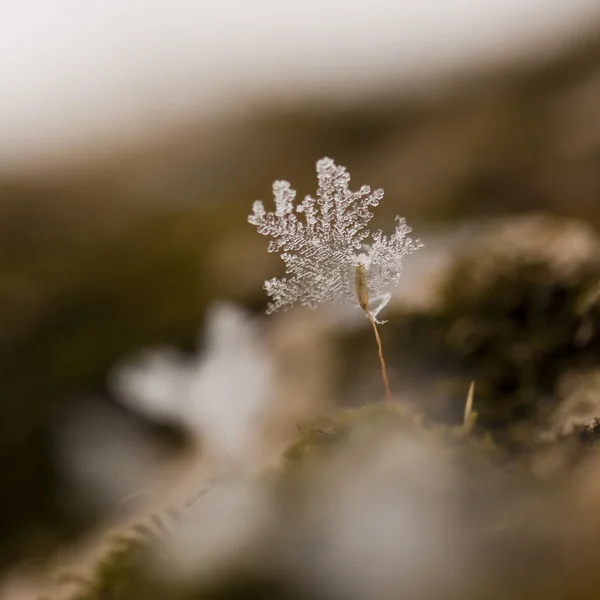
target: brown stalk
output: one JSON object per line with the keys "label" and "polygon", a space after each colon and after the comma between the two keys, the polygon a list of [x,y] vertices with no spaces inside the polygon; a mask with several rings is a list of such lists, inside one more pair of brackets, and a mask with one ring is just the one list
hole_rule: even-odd
{"label": "brown stalk", "polygon": [[386,363],[383,354],[382,346],[376,322],[368,307],[368,294],[367,275],[365,266],[360,263],[356,265],[355,278],[355,290],[360,307],[364,310],[368,317],[373,328],[378,348],[378,352],[381,368],[382,379],[384,384],[386,397],[386,402],[392,402],[392,396],[387,371]]}

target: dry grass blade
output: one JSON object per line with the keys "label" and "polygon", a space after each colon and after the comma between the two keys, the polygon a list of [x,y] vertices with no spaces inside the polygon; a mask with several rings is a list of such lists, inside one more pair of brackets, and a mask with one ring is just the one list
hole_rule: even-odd
{"label": "dry grass blade", "polygon": [[466,430],[470,430],[475,422],[476,414],[473,410],[473,406],[475,386],[475,381],[473,380],[470,385],[469,388],[466,401],[463,418],[463,428]]}

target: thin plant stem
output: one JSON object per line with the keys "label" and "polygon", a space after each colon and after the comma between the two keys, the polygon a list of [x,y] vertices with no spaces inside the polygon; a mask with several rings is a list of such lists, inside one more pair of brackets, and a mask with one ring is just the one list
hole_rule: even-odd
{"label": "thin plant stem", "polygon": [[367,273],[365,265],[359,262],[356,266],[355,271],[355,291],[359,305],[364,311],[368,317],[373,328],[378,347],[378,351],[381,367],[382,378],[384,383],[387,402],[392,402],[392,396],[388,377],[386,363],[383,354],[382,346],[376,322],[369,308],[369,297],[367,279]]}
{"label": "thin plant stem", "polygon": [[376,323],[371,314],[367,309],[366,311],[367,315],[370,321],[373,328],[378,347],[378,353],[381,365],[381,371],[382,377],[384,384],[387,402],[392,402],[392,397],[387,371],[386,363],[383,355],[383,351],[381,341]]}

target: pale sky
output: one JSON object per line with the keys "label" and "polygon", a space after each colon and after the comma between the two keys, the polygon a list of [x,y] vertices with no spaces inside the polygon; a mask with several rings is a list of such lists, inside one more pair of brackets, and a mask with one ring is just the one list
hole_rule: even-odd
{"label": "pale sky", "polygon": [[249,97],[274,91],[282,95],[319,94],[349,98],[376,87],[376,82],[393,80],[404,87],[486,58],[517,51],[523,46],[556,39],[600,11],[596,0],[213,0],[0,0],[0,172],[31,164],[49,162],[61,152],[109,145],[123,137],[139,133],[148,134],[156,124],[175,123],[196,112],[243,106]]}

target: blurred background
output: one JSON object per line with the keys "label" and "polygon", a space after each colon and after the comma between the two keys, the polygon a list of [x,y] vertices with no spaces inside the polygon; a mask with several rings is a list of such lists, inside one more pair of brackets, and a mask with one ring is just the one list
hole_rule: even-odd
{"label": "blurred background", "polygon": [[[288,179],[301,197],[316,190],[315,162],[326,155],[349,169],[354,190],[366,183],[387,192],[373,222],[390,232],[395,214],[404,215],[426,247],[406,259],[405,277],[389,308],[382,334],[396,394],[441,423],[459,423],[469,382],[477,379],[481,428],[492,431],[510,452],[520,452],[535,432],[546,439],[567,435],[600,417],[600,377],[594,369],[600,355],[600,238],[600,6],[596,0],[295,1],[143,1],[5,0],[0,10],[0,597],[37,599],[52,568],[77,562],[111,524],[199,493],[225,468],[254,473],[277,463],[283,449],[296,438],[298,421],[336,407],[358,407],[383,398],[373,343],[362,315],[326,307],[314,313],[302,310],[265,317],[264,280],[281,273],[281,264],[247,220],[254,199],[271,202],[271,183]],[[239,547],[247,523],[213,535],[223,557]],[[249,521],[264,519],[265,502],[236,488],[230,497],[250,511]],[[346,588],[333,576],[334,597]]]}

